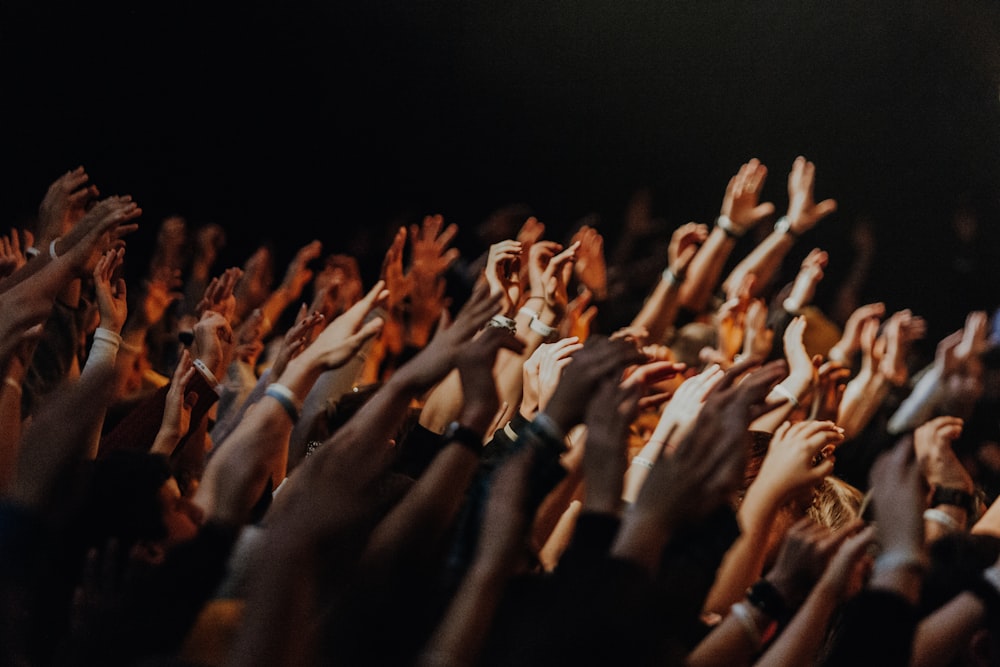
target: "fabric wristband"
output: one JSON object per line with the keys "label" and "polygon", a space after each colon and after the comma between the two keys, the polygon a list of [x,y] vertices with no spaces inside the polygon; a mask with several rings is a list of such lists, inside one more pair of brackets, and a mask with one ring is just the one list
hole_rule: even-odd
{"label": "fabric wristband", "polygon": [[271,383],[265,391],[265,395],[269,396],[281,404],[293,422],[297,422],[300,416],[301,406],[291,390],[284,385],[277,383]]}
{"label": "fabric wristband", "polygon": [[558,329],[545,324],[539,318],[533,318],[530,323],[529,328],[543,337],[543,338],[548,339],[557,333]]}

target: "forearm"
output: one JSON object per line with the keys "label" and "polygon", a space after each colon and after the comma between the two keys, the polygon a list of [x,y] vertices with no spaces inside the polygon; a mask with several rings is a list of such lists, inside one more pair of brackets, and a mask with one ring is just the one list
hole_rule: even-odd
{"label": "forearm", "polygon": [[782,262],[794,245],[794,237],[790,234],[778,231],[773,231],[752,250],[750,254],[738,263],[723,283],[723,289],[728,292],[737,288],[748,274],[753,274],[755,278],[752,297],[762,293],[771,282],[781,266]]}
{"label": "forearm", "polygon": [[962,649],[967,647],[973,635],[980,626],[986,610],[981,600],[970,592],[963,592],[922,620],[918,626],[914,640],[910,667],[943,667],[951,665]]}
{"label": "forearm", "polygon": [[975,534],[985,534],[994,536],[1000,538],[1000,498],[997,498],[990,506],[987,510],[972,527],[970,531]]}
{"label": "forearm", "polygon": [[762,576],[769,539],[779,506],[777,502],[749,490],[738,512],[741,534],[726,553],[705,602],[705,611],[724,614],[731,605],[741,599],[750,585]]}
{"label": "forearm", "polygon": [[680,305],[680,283],[673,274],[669,274],[665,271],[653,291],[644,303],[640,311],[632,321],[630,326],[634,328],[640,327],[645,328],[648,333],[648,340],[653,343],[659,343],[664,341],[666,334],[675,321]]}
{"label": "forearm", "polygon": [[940,372],[936,367],[932,367],[921,376],[909,394],[901,403],[889,420],[887,428],[891,434],[899,434],[918,427],[932,417],[935,409],[944,395],[944,383]]}
{"label": "forearm", "polygon": [[694,312],[703,312],[712,293],[717,286],[724,267],[736,244],[736,240],[725,233],[720,227],[715,226],[702,247],[693,258],[687,272],[686,280],[680,289],[680,304]]}
{"label": "forearm", "polygon": [[432,637],[419,656],[416,663],[418,667],[436,667],[473,665],[477,663],[480,650],[486,640],[509,577],[505,568],[481,564],[478,558],[462,582],[447,611]]}
{"label": "forearm", "polygon": [[828,626],[837,606],[838,596],[837,591],[828,589],[821,580],[813,589],[803,605],[773,643],[754,665],[754,667],[781,667],[785,665],[807,665],[814,664],[818,653],[827,635]]}
{"label": "forearm", "polygon": [[859,375],[850,381],[845,389],[838,412],[837,425],[844,429],[845,440],[851,440],[860,434],[878,411],[890,388],[887,379],[879,373],[862,371]]}
{"label": "forearm", "polygon": [[[81,374],[81,378],[90,373],[95,373],[99,367],[110,367],[112,371],[112,377],[109,381],[116,387],[118,382],[116,360],[122,337],[110,329],[99,327],[95,332],[93,341],[83,370]],[[90,433],[87,438],[88,446],[85,457],[89,459],[96,459],[98,451],[101,433],[106,413],[106,404],[103,409],[98,410]]]}

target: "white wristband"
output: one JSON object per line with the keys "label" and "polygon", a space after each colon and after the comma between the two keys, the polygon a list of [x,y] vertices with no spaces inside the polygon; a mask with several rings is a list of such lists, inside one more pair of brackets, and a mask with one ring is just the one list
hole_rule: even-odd
{"label": "white wristband", "polygon": [[542,337],[547,339],[557,333],[557,329],[542,322],[537,318],[533,318],[530,323],[530,329],[535,332],[541,335]]}
{"label": "white wristband", "polygon": [[540,318],[540,313],[526,306],[519,308],[519,314],[528,315],[529,319],[534,320]]}
{"label": "white wristband", "polygon": [[56,251],[56,243],[59,239],[59,237],[52,239],[49,245],[48,251],[51,259],[55,260],[59,259]]}
{"label": "white wristband", "polygon": [[783,300],[782,304],[782,308],[787,312],[793,315],[799,315],[802,308],[789,297]]}
{"label": "white wristband", "polygon": [[956,519],[942,510],[934,508],[929,508],[924,511],[923,515],[923,519],[935,522],[953,532],[962,532],[962,527]]}
{"label": "white wristband", "polygon": [[720,215],[716,221],[716,225],[721,229],[729,236],[735,239],[742,238],[745,232],[738,229],[727,215]]}
{"label": "white wristband", "polygon": [[211,385],[216,393],[221,396],[223,389],[223,387],[214,374],[201,359],[195,359],[193,364],[205,378],[207,382]]}
{"label": "white wristband", "polygon": [[796,396],[782,384],[778,383],[773,387],[773,391],[775,391],[779,394],[787,398],[792,404],[796,408],[800,408],[801,406]]}
{"label": "white wristband", "polygon": [[876,557],[873,566],[872,573],[873,575],[887,571],[903,569],[916,569],[922,571],[926,571],[928,564],[928,559],[926,555],[918,551],[891,550],[883,553]]}
{"label": "white wristband", "polygon": [[669,267],[668,267],[663,270],[661,275],[661,279],[669,286],[675,286],[681,284],[682,281],[683,280],[673,273]]}

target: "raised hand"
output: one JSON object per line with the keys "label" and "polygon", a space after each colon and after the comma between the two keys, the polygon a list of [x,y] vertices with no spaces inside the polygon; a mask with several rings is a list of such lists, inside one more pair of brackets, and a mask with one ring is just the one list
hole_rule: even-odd
{"label": "raised hand", "polygon": [[[9,235],[0,236],[0,279],[7,277],[22,267],[27,263],[28,258],[24,251],[27,248],[32,247],[34,240],[33,234],[28,230],[21,230],[19,237],[18,229],[12,229]],[[22,244],[21,235],[24,239]]]}
{"label": "raised hand", "polygon": [[721,215],[729,218],[741,235],[765,218],[773,214],[776,208],[772,202],[758,202],[767,174],[767,169],[756,157],[741,165],[738,171],[730,180],[727,186],[721,209]]}
{"label": "raised hand", "polygon": [[289,362],[305,349],[314,338],[326,320],[322,313],[308,311],[304,303],[301,307],[295,322],[288,330],[283,337],[271,368],[270,380],[280,377]]}
{"label": "raised hand", "polygon": [[519,300],[521,286],[519,282],[519,267],[522,250],[522,244],[514,240],[505,240],[492,244],[489,249],[483,276],[492,294],[502,294],[501,307],[501,315],[511,317]]}
{"label": "raised hand", "polygon": [[583,348],[584,344],[576,337],[567,337],[553,343],[543,343],[532,354],[528,361],[533,360],[531,364],[525,363],[526,369],[537,369],[534,379],[534,383],[537,393],[537,410],[545,410],[560,381],[563,371],[573,360],[573,355]]}
{"label": "raised hand", "polygon": [[824,276],[824,271],[829,260],[828,253],[817,248],[811,251],[803,261],[793,284],[790,294],[784,302],[785,309],[791,313],[796,314],[812,302],[817,286]]}
{"label": "raised hand", "polygon": [[408,381],[418,386],[428,386],[439,380],[455,366],[455,360],[462,347],[480,330],[493,315],[497,314],[500,305],[501,295],[491,294],[484,284],[475,289],[452,322],[447,322],[447,310],[442,313],[441,320],[433,336],[424,348],[414,357],[400,367],[396,372],[404,374]]}
{"label": "raised hand", "polygon": [[324,370],[331,370],[344,364],[357,352],[366,341],[377,334],[383,326],[383,319],[378,317],[365,321],[368,315],[377,304],[388,296],[383,281],[378,281],[362,299],[339,317],[325,326],[302,354],[302,358],[307,364],[317,366]]}
{"label": "raised hand", "polygon": [[190,351],[185,348],[174,371],[166,397],[161,425],[150,452],[171,456],[177,445],[187,434],[190,429],[192,410],[198,399],[197,392],[190,390],[189,386],[197,370],[194,366]]}
{"label": "raised hand", "polygon": [[460,251],[456,248],[448,248],[458,232],[458,226],[452,223],[445,228],[443,216],[439,215],[429,215],[424,217],[421,226],[411,225],[409,232],[411,247],[411,267],[416,276],[432,276],[436,278],[442,276],[460,255]]}
{"label": "raised hand", "polygon": [[679,279],[683,279],[691,262],[701,245],[707,239],[709,231],[707,225],[693,222],[689,222],[680,226],[673,232],[668,248],[668,269]]}
{"label": "raised hand", "polygon": [[524,342],[500,329],[490,326],[464,346],[455,359],[462,387],[463,405],[459,421],[463,425],[479,432],[486,432],[491,425],[500,406],[493,369],[499,349],[507,349],[519,355],[523,350]]}
{"label": "raised hand", "polygon": [[93,274],[95,294],[100,315],[100,327],[117,333],[121,332],[127,318],[128,311],[125,280],[121,278],[114,278],[115,273],[124,261],[125,248],[120,248],[116,250],[111,250],[103,255],[95,267]]}
{"label": "raised hand", "polygon": [[768,311],[766,303],[763,299],[752,299],[747,308],[744,320],[742,357],[755,359],[762,363],[771,352],[773,345],[774,331],[768,327],[767,321]]}
{"label": "raised hand", "polygon": [[206,310],[195,324],[193,329],[196,358],[201,360],[214,375],[217,379],[222,377],[231,357],[233,341],[233,332],[228,319],[220,313],[210,310]]}
{"label": "raised hand", "polygon": [[622,340],[615,340],[602,336],[592,336],[581,349],[574,353],[573,361],[564,368],[558,385],[545,410],[546,414],[565,432],[582,422],[584,408],[595,386],[605,375],[613,374],[616,381],[620,382],[626,368],[645,360],[644,355],[636,349],[635,344]]}
{"label": "raised hand", "polygon": [[649,442],[660,444],[664,453],[670,453],[689,436],[708,397],[725,376],[725,371],[716,364],[708,366],[698,374],[687,379],[679,386],[662,411],[656,427],[650,437]]}
{"label": "raised hand", "polygon": [[587,288],[591,290],[598,300],[604,300],[607,296],[607,266],[604,251],[604,238],[596,228],[588,225],[583,225],[572,237],[571,244],[579,243],[579,248],[574,266],[574,272],[576,276]]}
{"label": "raised hand", "polygon": [[827,199],[818,203],[814,202],[815,164],[799,155],[794,161],[788,177],[788,191],[789,203],[786,215],[789,221],[791,230],[795,234],[800,235],[812,229],[818,221],[832,213],[837,209],[837,202],[833,199]]}
{"label": "raised hand", "polygon": [[97,187],[88,183],[89,176],[81,165],[64,174],[51,183],[39,206],[38,221],[39,241],[46,244],[58,237],[68,233],[83,216],[99,194]]}
{"label": "raised hand", "polygon": [[568,303],[565,315],[560,325],[560,331],[564,337],[575,337],[584,342],[590,335],[592,324],[598,313],[598,307],[591,304],[594,294],[584,287],[576,297]]}
{"label": "raised hand", "polygon": [[295,301],[299,299],[305,287],[313,279],[313,271],[309,268],[309,264],[320,257],[323,249],[321,240],[314,240],[299,249],[288,266],[280,288],[286,292],[288,301]]}
{"label": "raised hand", "polygon": [[786,421],[775,432],[758,474],[750,486],[748,493],[763,494],[771,506],[778,506],[789,501],[807,497],[822,480],[833,472],[834,464],[833,452],[844,439],[843,431],[832,422],[802,421],[793,424]]}
{"label": "raised hand", "polygon": [[136,230],[139,226],[131,221],[142,215],[142,209],[132,200],[131,196],[110,196],[99,201],[87,210],[66,234],[55,241],[54,248],[57,256],[67,258],[76,269],[80,277],[86,277],[91,274],[100,256],[107,250],[117,245],[122,237]]}
{"label": "raised hand", "polygon": [[922,339],[926,332],[926,322],[921,318],[914,315],[907,309],[895,313],[886,321],[882,336],[885,340],[885,351],[878,368],[879,372],[893,384],[900,387],[909,379],[909,370],[907,364],[907,357],[914,341]]}
{"label": "raised hand", "polygon": [[851,374],[851,370],[834,361],[829,361],[822,364],[818,370],[815,390],[813,394],[812,409],[809,416],[810,419],[824,421],[837,421],[841,402],[849,379]]}
{"label": "raised hand", "polygon": [[885,313],[885,304],[879,302],[864,305],[853,311],[846,321],[839,341],[829,350],[828,357],[847,366],[851,365],[855,355],[861,348],[861,333],[864,323],[872,319],[880,322]]}
{"label": "raised hand", "polygon": [[[532,246],[529,260],[534,268],[543,267],[537,278],[538,295],[544,296],[546,307],[560,318],[564,316],[569,301],[567,289],[571,278],[579,243],[574,243],[564,250],[560,245],[547,242],[539,242]],[[535,272],[532,270],[532,294],[536,294]]]}
{"label": "raised hand", "polygon": [[203,316],[205,312],[210,311],[218,313],[224,317],[232,324],[236,313],[236,299],[234,295],[234,291],[237,284],[243,276],[243,270],[238,267],[232,267],[225,270],[221,276],[214,277],[206,288],[202,298],[197,305],[196,312],[199,318]]}
{"label": "raised hand", "polygon": [[974,491],[974,483],[971,477],[953,450],[953,443],[961,436],[964,424],[961,418],[949,416],[940,416],[926,422],[914,430],[913,439],[915,454],[922,473],[930,486],[938,486],[961,489],[970,493]]}

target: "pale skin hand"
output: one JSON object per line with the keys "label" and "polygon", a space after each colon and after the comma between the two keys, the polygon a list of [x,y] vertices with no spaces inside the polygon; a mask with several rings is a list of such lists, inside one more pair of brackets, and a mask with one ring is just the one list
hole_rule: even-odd
{"label": "pale skin hand", "polygon": [[757,158],[753,158],[741,166],[737,173],[730,180],[727,186],[720,213],[729,217],[737,228],[745,232],[765,218],[773,214],[775,210],[774,204],[770,202],[758,202],[767,174],[767,169]]}
{"label": "pale skin hand", "polygon": [[845,324],[841,337],[828,354],[829,358],[845,364],[850,364],[856,354],[861,348],[861,333],[864,323],[871,319],[879,321],[884,317],[886,308],[884,303],[877,302],[864,305],[853,311]]}
{"label": "pale skin hand", "polygon": [[189,351],[184,349],[174,373],[166,397],[161,425],[150,452],[171,456],[177,445],[190,429],[191,423],[191,414],[198,397],[196,392],[187,390],[196,371]]}
{"label": "pale skin hand", "polygon": [[694,222],[689,222],[679,227],[673,232],[668,248],[668,267],[675,276],[682,279],[686,274],[687,268],[700,247],[708,237],[709,231],[707,225]]}
{"label": "pale skin hand", "polygon": [[483,276],[490,289],[491,294],[499,294],[503,296],[501,314],[507,316],[511,316],[519,299],[518,266],[522,251],[522,245],[516,240],[504,240],[490,246],[486,265]]}
{"label": "pale skin hand", "polygon": [[836,210],[837,204],[834,199],[827,199],[815,204],[813,191],[815,183],[815,164],[799,155],[794,161],[788,177],[788,188],[789,204],[787,214],[793,232],[800,235],[813,228],[816,223]]}
{"label": "pale skin hand", "polygon": [[121,248],[104,254],[98,262],[93,273],[95,293],[100,314],[100,327],[117,333],[121,332],[128,315],[126,288],[125,281],[121,278],[113,279],[116,270],[123,264],[125,249]]}
{"label": "pale skin hand", "polygon": [[591,290],[599,301],[607,297],[607,267],[604,252],[604,242],[603,237],[597,229],[588,225],[583,225],[573,236],[570,242],[575,243],[579,242],[579,248],[574,266],[575,274],[587,288]]}
{"label": "pale skin hand", "polygon": [[959,417],[943,416],[932,419],[913,431],[915,453],[922,472],[929,484],[962,489],[969,492],[975,491],[973,480],[954,452],[951,444],[961,436],[964,423]]}
{"label": "pale skin hand", "polygon": [[767,327],[768,310],[765,302],[761,299],[753,299],[747,308],[744,325],[743,349],[742,353],[744,357],[753,358],[763,361],[770,353],[773,346],[774,331]]}
{"label": "pale skin hand", "polygon": [[[806,319],[799,315],[788,324],[783,335],[784,350],[789,370],[789,376],[780,384],[797,398],[800,404],[805,405],[805,398],[816,385],[818,373],[816,366],[806,350],[803,339],[806,326]],[[778,426],[798,410],[783,392],[773,391],[768,396],[767,404],[772,409],[752,425],[753,430],[773,433]]]}
{"label": "pale skin hand", "polygon": [[558,385],[564,369],[572,362],[572,356],[585,346],[577,338],[566,338],[551,344],[542,344],[532,356],[537,355],[538,369],[537,376],[538,398],[538,410],[544,410],[555,391]]}
{"label": "pale skin hand", "polygon": [[790,308],[792,312],[797,312],[812,302],[817,286],[824,276],[824,272],[829,260],[828,253],[817,248],[812,250],[802,263],[793,285],[791,292],[788,298]]}
{"label": "pale skin hand", "polygon": [[907,366],[907,356],[914,342],[924,337],[926,330],[926,324],[923,318],[914,316],[909,310],[903,310],[893,314],[885,324],[883,335],[885,339],[885,352],[880,363],[879,372],[896,386],[901,386],[906,383],[909,376],[909,370]]}
{"label": "pale skin hand", "polygon": [[[802,421],[793,424],[785,421],[775,432],[757,477],[749,488],[761,492],[776,506],[793,499],[817,485],[828,475],[832,473],[834,466],[833,450],[843,441],[843,431],[832,422]],[[816,466],[815,461],[822,454],[823,460]]]}

